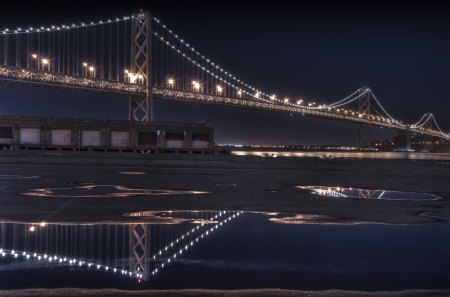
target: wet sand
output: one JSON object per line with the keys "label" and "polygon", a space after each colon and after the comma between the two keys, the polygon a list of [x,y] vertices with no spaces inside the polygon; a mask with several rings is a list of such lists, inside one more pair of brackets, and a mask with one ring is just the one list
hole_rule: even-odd
{"label": "wet sand", "polygon": [[[338,222],[354,223],[365,222],[390,223],[436,223],[436,218],[419,215],[425,212],[435,211],[444,212],[450,210],[450,164],[444,161],[353,159],[273,158],[222,156],[172,155],[154,156],[150,155],[89,153],[0,152],[0,219],[4,221],[61,222],[125,222],[137,219],[122,215],[134,211],[177,209],[236,210],[261,211],[313,214],[332,216]],[[413,290],[392,292],[316,291],[274,290],[190,290],[138,291],[67,289],[35,289],[27,290],[0,291],[0,296],[219,296],[227,297],[236,296],[330,296],[334,297],[343,296],[450,296],[450,291]],[[103,185],[122,185],[130,188],[160,190],[170,189],[204,191],[210,194],[192,195],[142,195],[125,197],[91,198],[33,197],[20,194],[32,189],[69,187],[88,183]],[[378,189],[435,193],[443,199],[433,201],[398,201],[315,197],[293,187],[297,185],[347,186]]]}
{"label": "wet sand", "polygon": [[[393,223],[419,223],[436,222],[434,218],[418,215],[424,212],[450,210],[450,164],[444,161],[359,159],[279,158],[191,155],[145,155],[114,153],[81,153],[63,152],[47,153],[35,152],[0,152],[0,219],[19,221],[61,221],[70,222],[119,221],[136,220],[122,215],[128,212],[146,210],[191,209],[271,211],[308,214],[317,214],[335,217],[337,221]],[[100,185],[122,185],[130,188],[160,190],[172,189],[202,191],[210,194],[188,195],[145,195],[125,197],[97,198],[31,197],[20,194],[32,189],[69,187],[82,183],[92,183]],[[443,199],[434,201],[400,201],[314,197],[294,187],[296,185],[348,186],[377,189],[435,193]]]}
{"label": "wet sand", "polygon": [[436,290],[411,290],[392,292],[371,292],[349,291],[336,290],[318,291],[302,291],[294,290],[272,289],[238,290],[163,290],[141,291],[124,291],[108,289],[97,290],[93,290],[66,288],[68,289],[55,289],[51,290],[37,289],[28,290],[0,291],[0,297],[22,297],[45,296],[79,296],[88,297],[101,296],[130,297],[158,296],[159,297],[175,297],[179,296],[184,297],[240,297],[299,297],[419,297],[423,296],[438,297],[446,297],[450,296],[450,291]]}

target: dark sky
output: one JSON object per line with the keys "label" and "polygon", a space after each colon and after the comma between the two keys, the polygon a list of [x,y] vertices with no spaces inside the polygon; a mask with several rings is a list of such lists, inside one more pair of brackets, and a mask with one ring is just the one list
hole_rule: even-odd
{"label": "dark sky", "polygon": [[[427,2],[420,4],[378,2],[374,4],[355,2],[305,4],[276,1],[265,3],[239,1],[184,1],[122,1],[118,3],[107,1],[67,1],[51,2],[39,1],[38,5],[26,5],[12,0],[0,9],[0,27],[47,25],[95,20],[131,14],[140,8],[150,9],[159,18],[203,53],[243,80],[264,90],[293,98],[302,97],[326,103],[338,100],[364,85],[369,86],[392,115],[406,122],[416,122],[425,111],[434,112],[443,130],[450,131],[450,4]],[[205,121],[216,129],[216,142],[287,144],[357,144],[357,125],[299,116],[207,105],[178,103],[157,100],[155,107],[156,121]],[[122,97],[0,85],[0,115],[71,116],[78,117],[126,119],[127,115],[127,100]],[[375,129],[375,138],[392,135],[392,131]]]}

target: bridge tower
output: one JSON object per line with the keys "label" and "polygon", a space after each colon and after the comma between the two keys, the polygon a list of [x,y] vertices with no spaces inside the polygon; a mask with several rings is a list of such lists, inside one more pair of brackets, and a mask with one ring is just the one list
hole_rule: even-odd
{"label": "bridge tower", "polygon": [[132,18],[131,65],[130,69],[132,73],[136,75],[137,82],[145,84],[147,89],[146,96],[129,96],[129,121],[153,121],[153,98],[152,89],[153,85],[152,60],[152,29],[151,27],[152,19],[150,11],[143,11],[138,13],[133,14]]}
{"label": "bridge tower", "polygon": [[130,248],[129,246],[130,256],[130,272],[142,274],[144,276],[144,280],[148,280],[149,276],[150,262],[150,242],[148,239],[148,224],[131,224],[129,227],[129,240]]}
{"label": "bridge tower", "polygon": [[361,118],[368,118],[368,124],[364,123],[359,123],[359,148],[371,147],[371,107],[370,92],[364,92],[368,89],[365,86],[358,91],[366,93],[359,97],[359,106],[358,111]]}
{"label": "bridge tower", "polygon": [[398,130],[397,133],[397,148],[404,150],[411,150],[411,132],[409,128],[405,129],[407,130]]}

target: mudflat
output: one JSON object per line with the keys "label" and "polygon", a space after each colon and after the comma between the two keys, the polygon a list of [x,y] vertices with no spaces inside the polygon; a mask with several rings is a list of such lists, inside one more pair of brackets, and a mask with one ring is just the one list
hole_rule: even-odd
{"label": "mudflat", "polygon": [[[0,219],[12,221],[99,222],[136,220],[122,215],[129,212],[148,210],[238,210],[279,212],[328,215],[347,222],[408,223],[419,223],[436,222],[433,218],[419,215],[431,211],[450,211],[450,162],[444,161],[361,159],[342,158],[330,159],[308,158],[266,158],[246,156],[180,155],[145,155],[121,153],[90,153],[29,151],[25,152],[6,152],[0,152]],[[426,201],[404,201],[342,198],[315,196],[294,187],[298,185],[344,186],[399,191],[434,193],[442,199]],[[65,195],[60,193],[71,188],[84,185],[100,185],[119,186],[135,193],[131,195]],[[175,190],[179,192],[154,195],[151,190]],[[56,188],[59,195],[46,195],[47,191]],[[25,195],[32,190],[40,195]],[[147,192],[136,194],[139,189]]]}

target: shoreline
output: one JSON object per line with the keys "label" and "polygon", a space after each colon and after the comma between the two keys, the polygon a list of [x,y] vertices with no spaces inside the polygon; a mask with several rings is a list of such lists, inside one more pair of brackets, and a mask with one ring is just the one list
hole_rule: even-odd
{"label": "shoreline", "polygon": [[64,288],[60,289],[40,289],[0,290],[0,297],[23,297],[44,296],[53,297],[57,296],[64,297],[76,296],[91,297],[97,296],[136,297],[152,296],[165,297],[185,296],[194,297],[239,297],[243,296],[250,297],[254,296],[263,297],[417,297],[421,296],[434,297],[445,297],[450,295],[450,290],[412,290],[375,292],[342,290],[308,291],[304,290],[268,289],[222,290],[198,289],[166,290],[153,290],[131,291],[112,289],[93,289],[71,288]]}

